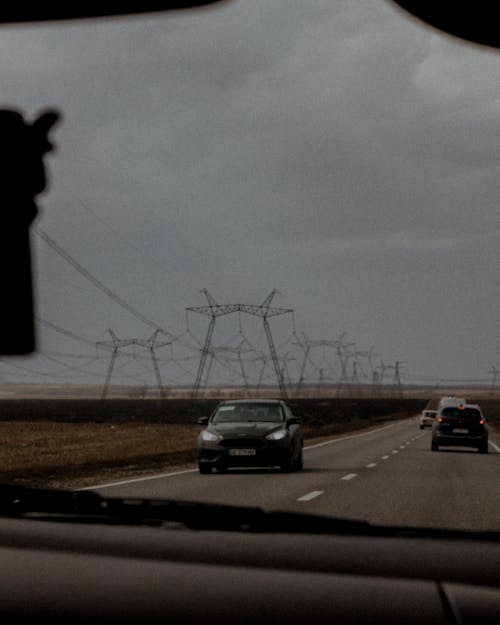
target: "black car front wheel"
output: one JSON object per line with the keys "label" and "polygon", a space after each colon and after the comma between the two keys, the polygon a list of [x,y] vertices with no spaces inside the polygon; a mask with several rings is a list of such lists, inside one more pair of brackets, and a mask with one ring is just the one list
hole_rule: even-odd
{"label": "black car front wheel", "polygon": [[303,454],[302,445],[300,445],[297,457],[294,463],[294,470],[299,471],[303,469]]}
{"label": "black car front wheel", "polygon": [[300,443],[296,456],[293,449],[290,450],[290,456],[285,460],[281,462],[280,467],[283,472],[288,472],[302,470],[303,466],[302,447]]}
{"label": "black car front wheel", "polygon": [[212,471],[212,466],[206,463],[199,463],[198,466],[200,475],[201,474],[210,474]]}

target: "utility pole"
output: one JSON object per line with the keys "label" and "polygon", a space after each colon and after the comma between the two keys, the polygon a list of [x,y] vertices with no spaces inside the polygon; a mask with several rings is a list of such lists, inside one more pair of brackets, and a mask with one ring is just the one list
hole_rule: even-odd
{"label": "utility pole", "polygon": [[[310,353],[313,348],[320,347],[331,347],[337,350],[341,344],[340,340],[310,340],[307,336],[305,332],[303,332],[303,340],[295,343],[303,349],[304,355],[303,355],[301,367],[295,393],[299,398],[304,381],[306,366],[309,361],[312,364],[310,357]],[[320,382],[323,382],[323,370],[321,367],[320,372]]]}
{"label": "utility pole", "polygon": [[490,372],[492,376],[492,378],[490,390],[490,394],[493,395],[495,391],[496,381],[498,373],[498,369],[494,366],[490,367]]}
{"label": "utility pole", "polygon": [[203,384],[207,387],[211,368],[213,363],[216,358],[217,354],[235,354],[238,362],[240,374],[244,384],[245,389],[248,390],[249,384],[242,356],[242,353],[252,351],[254,350],[244,350],[242,346],[244,342],[243,339],[238,346],[234,347],[225,346],[211,347],[209,356],[210,358],[208,363],[206,376]]}
{"label": "utility pole", "polygon": [[348,368],[348,361],[351,354],[346,349],[351,346],[355,346],[355,342],[345,343],[342,339],[345,333],[343,333],[338,341],[337,352],[341,367],[341,377],[339,383],[339,392],[343,386],[349,391],[350,387],[349,383]]}
{"label": "utility pole", "polygon": [[277,291],[273,290],[264,300],[261,305],[242,304],[241,303],[220,305],[216,301],[205,288],[200,292],[204,293],[208,301],[208,305],[197,307],[190,307],[185,310],[205,315],[210,317],[210,320],[201,354],[197,373],[192,393],[193,399],[198,396],[200,386],[208,354],[210,353],[211,347],[211,342],[217,317],[238,312],[260,317],[262,319],[265,333],[280,391],[282,397],[286,399],[286,389],[284,380],[273,338],[268,318],[286,314],[293,314],[293,309],[271,307],[271,303]]}
{"label": "utility pole", "polygon": [[111,337],[111,341],[96,342],[96,348],[99,349],[99,346],[105,346],[112,349],[111,358],[107,373],[106,378],[101,397],[101,399],[105,399],[107,395],[116,359],[120,350],[133,345],[134,351],[136,345],[145,348],[149,351],[156,377],[160,398],[164,397],[164,393],[157,359],[155,353],[155,349],[167,345],[172,345],[173,338],[160,344],[156,341],[161,330],[157,329],[150,338],[145,340],[141,339],[119,339],[112,329],[107,329]]}
{"label": "utility pole", "polygon": [[399,397],[402,393],[402,390],[400,372],[401,372],[400,367],[405,362],[401,361],[395,361],[394,365],[387,366],[388,369],[393,369],[394,372],[392,382],[392,389]]}
{"label": "utility pole", "polygon": [[201,290],[207,299],[209,305],[197,307],[190,307],[185,310],[188,312],[192,312],[211,317],[209,323],[203,346],[201,350],[200,359],[193,389],[192,394],[192,398],[197,398],[199,391],[207,358],[211,351],[211,342],[216,320],[218,317],[236,312],[239,310],[237,305],[219,305],[206,288]]}
{"label": "utility pole", "polygon": [[271,307],[271,302],[277,292],[275,288],[264,300],[261,305],[241,305],[241,311],[251,315],[261,317],[262,319],[267,340],[281,395],[283,399],[287,399],[287,393],[283,375],[278,358],[268,318],[288,314],[293,314],[293,309],[287,309],[283,308]]}
{"label": "utility pole", "polygon": [[380,356],[380,354],[375,354],[373,350],[374,350],[374,346],[371,346],[366,354],[367,359],[370,371],[372,389],[375,390],[377,386],[377,381],[378,375],[374,368],[373,361],[374,356]]}
{"label": "utility pole", "polygon": [[384,381],[385,373],[388,367],[383,361],[380,361],[379,366],[380,373],[378,375],[377,373],[379,394],[383,395],[384,386]]}

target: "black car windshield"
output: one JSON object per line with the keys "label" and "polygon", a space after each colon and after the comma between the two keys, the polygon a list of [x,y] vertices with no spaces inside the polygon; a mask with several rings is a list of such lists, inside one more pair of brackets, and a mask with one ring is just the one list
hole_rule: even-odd
{"label": "black car windshield", "polygon": [[212,420],[212,423],[256,422],[263,422],[278,423],[284,421],[283,413],[281,407],[278,405],[254,404],[228,404],[219,407]]}

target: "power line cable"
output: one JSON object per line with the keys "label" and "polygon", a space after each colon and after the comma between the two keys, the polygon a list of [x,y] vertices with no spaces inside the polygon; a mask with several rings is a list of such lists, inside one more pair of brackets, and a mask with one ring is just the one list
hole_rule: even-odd
{"label": "power line cable", "polygon": [[91,346],[95,349],[95,342],[80,336],[70,331],[66,330],[55,324],[45,320],[40,317],[35,315],[35,321],[41,325],[48,328],[53,330],[58,333],[84,343]]}
{"label": "power line cable", "polygon": [[81,207],[90,214],[109,230],[114,236],[146,260],[146,262],[161,270],[163,276],[165,273],[165,267],[158,262],[143,249],[133,243],[121,233],[118,229],[105,219],[85,202],[71,189],[63,183],[62,186],[64,186],[67,193],[73,197],[79,205]]}
{"label": "power line cable", "polygon": [[150,327],[156,330],[160,330],[168,334],[158,325],[137,310],[103,283],[86,269],[67,252],[51,237],[40,228],[34,228],[34,232],[43,240],[59,255],[78,271],[78,272],[109,297],[127,311]]}

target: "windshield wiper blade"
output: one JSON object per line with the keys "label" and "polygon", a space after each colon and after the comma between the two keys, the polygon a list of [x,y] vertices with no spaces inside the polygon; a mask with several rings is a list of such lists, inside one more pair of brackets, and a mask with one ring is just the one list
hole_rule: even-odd
{"label": "windshield wiper blade", "polygon": [[8,485],[0,487],[0,517],[103,524],[140,525],[219,531],[315,534],[340,534],[374,536],[428,538],[463,538],[500,541],[500,531],[476,531],[421,527],[375,525],[366,521],[310,514],[281,511],[266,511],[257,507],[217,504],[177,500],[138,498],[104,497],[94,491],[77,491],[49,488],[34,488]]}
{"label": "windshield wiper blade", "polygon": [[191,529],[234,531],[270,532],[329,533],[333,531],[366,532],[371,525],[363,521],[355,521],[297,513],[267,511],[254,507],[174,500],[138,498],[104,497],[94,491],[77,491],[49,488],[33,488],[7,485],[0,487],[0,516],[22,518],[118,524],[163,525],[179,525]]}

